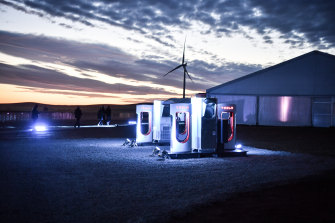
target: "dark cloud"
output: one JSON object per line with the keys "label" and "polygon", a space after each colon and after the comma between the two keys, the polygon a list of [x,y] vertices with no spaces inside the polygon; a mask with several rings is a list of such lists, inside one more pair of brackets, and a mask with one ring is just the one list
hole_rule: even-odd
{"label": "dark cloud", "polygon": [[[142,61],[124,52],[117,48],[99,44],[87,44],[60,39],[50,38],[43,36],[27,35],[0,31],[0,51],[9,55],[24,58],[35,61],[40,61],[52,63],[60,63],[70,65],[75,67],[79,70],[98,71],[114,77],[120,77],[142,81],[147,81],[161,84],[163,80],[156,80],[143,74],[150,74],[158,77],[163,74],[174,65],[173,63],[162,64],[154,60]],[[182,86],[181,80],[174,80],[169,81],[165,80],[167,86]]]}
{"label": "dark cloud", "polygon": [[69,29],[73,29],[74,28],[70,25],[63,23],[59,23],[59,25]]}
{"label": "dark cloud", "polygon": [[[93,97],[98,98],[111,98],[111,96],[109,95],[100,94],[96,93],[89,93],[77,92],[62,90],[60,93],[60,91],[44,89],[40,88],[28,87],[24,87],[20,86],[19,89],[23,89],[24,91],[22,92],[26,92],[26,90],[32,91],[37,93],[50,94],[57,94],[73,96],[77,96],[91,98]],[[116,98],[123,99],[123,98],[116,95],[113,95],[114,100]]]}
{"label": "dark cloud", "polygon": [[134,59],[132,56],[128,55],[122,51],[120,49],[101,44],[88,44],[72,41],[68,41],[63,39],[51,38],[45,36],[29,35],[0,31],[0,48],[1,52],[19,57],[47,62],[64,61],[62,62],[71,61],[74,57],[77,60],[101,61],[106,60],[127,60],[129,61]]}
{"label": "dark cloud", "polygon": [[253,6],[258,7],[265,15],[258,20],[260,25],[256,28],[260,33],[268,28],[274,29],[284,34],[289,35],[289,39],[292,39],[298,42],[302,42],[302,38],[296,35],[295,33],[302,33],[309,42],[317,46],[322,45],[322,38],[333,47],[335,46],[335,26],[333,22],[335,19],[335,2],[330,0],[328,1],[289,1],[287,0],[278,2],[273,0],[269,1],[262,1],[258,0],[253,2]]}
{"label": "dark cloud", "polygon": [[[0,83],[6,83],[32,87],[54,89],[84,91],[106,93],[149,94],[164,94],[169,95],[170,93],[163,89],[147,87],[135,87],[125,84],[110,85],[102,81],[93,80],[88,71],[96,71],[114,77],[119,77],[128,80],[144,81],[162,86],[179,88],[182,93],[183,79],[183,69],[177,70],[165,77],[162,76],[175,67],[179,65],[178,61],[172,61],[164,60],[156,56],[149,56],[145,59],[139,59],[124,52],[120,49],[100,44],[93,44],[83,43],[61,39],[25,34],[12,33],[0,31],[0,52],[17,57],[19,57],[38,62],[44,62],[62,64],[70,66],[82,73],[82,75],[88,78],[78,78],[69,76],[61,71],[56,71],[35,66],[22,65],[17,67],[1,64],[0,73]],[[200,92],[216,85],[232,79],[255,71],[262,67],[255,65],[249,65],[233,63],[224,63],[222,66],[198,60],[188,62],[188,70],[194,81],[187,80],[187,90],[199,91]]]}
{"label": "dark cloud", "polygon": [[[186,1],[174,0],[139,0],[135,1],[129,0],[115,1],[105,0],[92,1],[76,0],[19,0],[15,1],[9,0],[1,0],[0,3],[28,13],[32,13],[42,17],[45,15],[65,18],[75,22],[79,22],[89,26],[94,26],[94,22],[98,21],[132,30],[136,30],[145,35],[167,46],[174,43],[169,43],[163,40],[159,37],[166,37],[169,33],[165,26],[177,26],[183,29],[188,29],[191,20],[200,21],[210,26],[209,30],[201,30],[204,34],[214,32],[218,37],[236,32],[241,32],[240,26],[246,26],[256,30],[263,35],[268,35],[271,31],[275,30],[283,34],[289,39],[288,43],[301,42],[305,40],[317,46],[323,47],[323,42],[328,43],[330,48],[335,46],[335,2],[331,0],[311,0],[307,1],[299,0],[228,0],[224,1],[212,0],[190,0]],[[300,33],[304,34],[305,39],[299,38],[295,33]],[[272,43],[271,39],[263,39],[267,43]],[[63,22],[62,26],[67,26]],[[250,37],[246,32],[246,36]]]}
{"label": "dark cloud", "polygon": [[5,84],[9,84],[33,88],[40,88],[44,89],[55,90],[76,91],[77,93],[84,92],[106,93],[115,94],[132,94],[136,95],[138,94],[142,95],[151,94],[170,94],[163,89],[155,89],[148,87],[140,87],[123,84],[109,84],[95,80],[83,78],[79,78],[67,75],[60,72],[31,65],[22,65],[18,67],[0,63],[0,83]]}

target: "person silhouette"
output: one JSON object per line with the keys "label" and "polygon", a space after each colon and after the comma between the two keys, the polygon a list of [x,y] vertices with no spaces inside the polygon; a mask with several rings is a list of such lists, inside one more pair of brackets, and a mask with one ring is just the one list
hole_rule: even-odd
{"label": "person silhouette", "polygon": [[97,116],[99,121],[98,125],[101,126],[99,125],[104,125],[105,117],[105,110],[103,105],[98,111]]}
{"label": "person silhouette", "polygon": [[107,125],[110,125],[111,119],[111,110],[110,106],[107,106],[106,110],[105,111],[106,115],[106,119]]}
{"label": "person silhouette", "polygon": [[75,114],[76,121],[74,125],[75,129],[76,127],[80,128],[80,121],[82,114],[82,112],[79,106],[78,105],[74,112],[74,116]]}
{"label": "person silhouette", "polygon": [[38,104],[35,104],[32,110],[31,115],[31,116],[33,123],[37,123],[36,122],[38,118],[39,113],[37,109],[38,109]]}

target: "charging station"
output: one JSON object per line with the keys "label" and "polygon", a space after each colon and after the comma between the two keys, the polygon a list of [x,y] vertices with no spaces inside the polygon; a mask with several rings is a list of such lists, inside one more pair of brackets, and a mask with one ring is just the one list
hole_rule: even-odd
{"label": "charging station", "polygon": [[191,158],[210,157],[217,156],[221,157],[226,156],[246,156],[247,152],[240,148],[236,148],[236,105],[232,104],[217,104],[217,98],[203,98],[196,97],[189,99],[170,99],[165,101],[155,100],[153,105],[136,105],[137,120],[136,141],[138,144],[151,143],[170,143],[170,150],[168,154],[170,158]]}
{"label": "charging station", "polygon": [[196,97],[191,99],[192,111],[192,150],[202,152],[215,152],[216,148],[217,128],[217,102],[216,98],[198,98]]}
{"label": "charging station", "polygon": [[246,151],[238,149],[235,148],[236,142],[236,105],[234,104],[225,104],[221,103],[223,104],[218,104],[217,115],[217,128],[218,132],[217,139],[217,148],[216,153],[220,156],[246,156]]}
{"label": "charging station", "polygon": [[153,127],[152,129],[153,121],[153,105],[137,105],[136,108],[137,119],[136,128],[136,142],[140,144],[143,143],[151,143],[153,139]]}
{"label": "charging station", "polygon": [[189,103],[177,103],[173,104],[170,104],[170,114],[172,117],[172,124],[170,137],[170,153],[172,154],[185,153],[191,153],[192,151],[191,122],[191,104]]}

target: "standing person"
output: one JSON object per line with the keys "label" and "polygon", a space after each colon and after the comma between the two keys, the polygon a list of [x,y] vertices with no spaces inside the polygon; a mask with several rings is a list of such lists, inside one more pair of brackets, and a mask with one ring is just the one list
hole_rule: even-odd
{"label": "standing person", "polygon": [[100,107],[97,113],[98,125],[98,127],[101,123],[101,111],[102,113],[101,107]]}
{"label": "standing person", "polygon": [[74,126],[76,129],[77,125],[79,129],[80,127],[80,121],[82,114],[82,112],[79,106],[78,105],[74,112],[75,118],[76,118],[76,122]]}
{"label": "standing person", "polygon": [[31,113],[31,117],[33,121],[33,123],[37,123],[36,122],[38,118],[39,113],[37,109],[38,109],[38,104],[35,104],[33,108]]}
{"label": "standing person", "polygon": [[107,106],[106,110],[105,111],[106,115],[106,119],[107,125],[110,125],[111,119],[111,110],[110,106]]}
{"label": "standing person", "polygon": [[103,106],[101,107],[100,108],[97,114],[99,122],[98,124],[99,126],[104,124],[104,122],[105,110]]}
{"label": "standing person", "polygon": [[105,108],[103,105],[101,108],[101,114],[102,118],[101,116],[102,121],[102,125],[106,124],[106,113]]}

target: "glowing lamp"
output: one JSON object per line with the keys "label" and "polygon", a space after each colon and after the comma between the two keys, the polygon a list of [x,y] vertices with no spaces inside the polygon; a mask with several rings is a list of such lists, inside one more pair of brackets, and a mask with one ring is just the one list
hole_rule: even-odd
{"label": "glowing lamp", "polygon": [[238,144],[236,145],[235,146],[236,149],[241,149],[242,147],[242,145],[240,144]]}
{"label": "glowing lamp", "polygon": [[128,121],[128,124],[131,125],[136,125],[138,123],[135,121]]}
{"label": "glowing lamp", "polygon": [[157,147],[153,150],[152,155],[152,156],[156,156],[159,155],[160,149],[161,148]]}
{"label": "glowing lamp", "polygon": [[35,131],[40,132],[46,131],[47,129],[46,125],[40,124],[38,124],[34,126]]}

